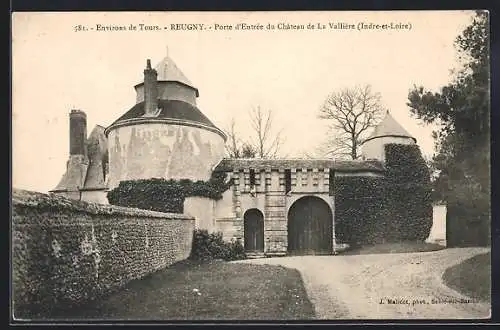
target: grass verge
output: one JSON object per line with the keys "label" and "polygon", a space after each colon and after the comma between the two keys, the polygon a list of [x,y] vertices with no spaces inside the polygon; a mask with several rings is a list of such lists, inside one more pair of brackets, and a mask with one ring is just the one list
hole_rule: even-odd
{"label": "grass verge", "polygon": [[477,255],[447,269],[446,270],[443,275],[443,280],[447,286],[469,297],[485,302],[491,302],[491,252],[488,253]]}
{"label": "grass verge", "polygon": [[140,280],[134,280],[121,290],[78,310],[66,311],[56,318],[75,319],[128,320],[273,320],[311,319],[315,317],[313,307],[307,296],[300,274],[297,270],[276,266],[229,263],[221,261],[202,263],[183,261]]}
{"label": "grass verge", "polygon": [[440,250],[446,248],[443,246],[438,244],[422,242],[399,242],[397,243],[391,243],[370,245],[349,249],[339,252],[339,255],[350,255],[373,254],[381,254],[400,253],[423,252],[427,252]]}

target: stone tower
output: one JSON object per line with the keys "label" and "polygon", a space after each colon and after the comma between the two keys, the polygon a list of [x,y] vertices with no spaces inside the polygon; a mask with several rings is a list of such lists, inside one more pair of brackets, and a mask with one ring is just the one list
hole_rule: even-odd
{"label": "stone tower", "polygon": [[225,134],[218,128],[198,109],[196,102],[199,92],[168,55],[153,70],[150,60],[147,60],[143,81],[135,86],[136,96],[136,104],[108,127],[105,131],[108,141],[109,167],[108,188],[112,189],[118,185],[120,181],[155,178],[176,179],[207,180],[210,176],[214,167],[224,157]]}
{"label": "stone tower", "polygon": [[397,144],[403,144],[408,145],[416,143],[416,139],[409,134],[392,116],[388,111],[386,116],[367,139],[362,143],[362,157],[367,160],[373,159],[381,161],[385,161],[385,145],[394,143]]}
{"label": "stone tower", "polygon": [[72,110],[69,114],[69,158],[66,164],[66,170],[56,187],[50,191],[50,193],[64,196],[73,199],[95,202],[106,204],[107,200],[106,195],[107,189],[105,181],[107,173],[107,142],[104,133],[104,128],[98,125],[92,130],[90,136],[87,138],[87,117],[84,111],[78,110]]}

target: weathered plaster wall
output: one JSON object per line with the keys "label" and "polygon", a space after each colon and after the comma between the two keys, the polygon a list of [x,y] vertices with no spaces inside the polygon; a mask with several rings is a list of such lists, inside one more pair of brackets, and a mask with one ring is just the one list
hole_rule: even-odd
{"label": "weathered plaster wall", "polygon": [[[176,82],[163,82],[159,81],[158,84],[158,98],[163,99],[184,101],[193,105],[196,105],[196,93],[193,89]],[[144,102],[144,85],[140,85],[136,87],[136,103]]]}
{"label": "weathered plaster wall", "polygon": [[410,138],[398,137],[381,137],[379,138],[375,138],[366,142],[362,146],[362,154],[365,159],[375,159],[385,161],[385,150],[384,145],[392,143],[408,145],[415,144],[414,140]]}
{"label": "weathered plaster wall", "polygon": [[81,200],[83,201],[101,204],[109,204],[109,202],[107,198],[107,190],[90,190],[86,191],[82,191],[82,198]]}
{"label": "weathered plaster wall", "polygon": [[429,236],[427,240],[429,242],[441,244],[446,246],[446,214],[447,212],[446,205],[433,205],[433,224]]}
{"label": "weathered plaster wall", "polygon": [[209,233],[216,231],[215,218],[215,211],[216,201],[212,199],[204,197],[186,197],[184,203],[184,214],[195,218],[195,228],[208,230]]}
{"label": "weathered plaster wall", "polygon": [[235,217],[235,211],[233,201],[233,197],[234,193],[233,191],[233,187],[231,187],[231,188],[222,193],[222,199],[216,201],[215,210],[215,218],[217,219],[222,218]]}
{"label": "weathered plaster wall", "polygon": [[213,167],[224,157],[224,139],[216,133],[202,128],[187,126],[156,123],[146,123],[136,125],[119,127],[111,131],[108,136],[109,156],[109,189],[113,189],[123,180],[130,180],[155,178],[178,179],[206,180],[210,178]]}
{"label": "weathered plaster wall", "polygon": [[15,190],[13,194],[12,231],[12,255],[13,267],[12,282],[15,318],[44,317],[50,316],[50,308],[77,305],[100,296],[122,286],[131,280],[139,278],[170,265],[189,256],[191,248],[194,219],[183,214],[170,214],[105,205],[73,201],[60,197],[31,192]]}

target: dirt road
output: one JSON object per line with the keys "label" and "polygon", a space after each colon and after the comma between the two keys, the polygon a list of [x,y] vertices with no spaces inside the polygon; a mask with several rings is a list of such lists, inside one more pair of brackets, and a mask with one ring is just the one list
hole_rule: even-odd
{"label": "dirt road", "polygon": [[302,275],[308,295],[315,308],[316,316],[320,319],[471,319],[490,317],[490,304],[473,300],[447,287],[442,281],[441,277],[445,269],[475,255],[488,252],[487,248],[456,248],[431,252],[396,254],[385,254],[338,256],[309,256],[257,259],[240,261],[253,263],[279,265],[299,270]]}

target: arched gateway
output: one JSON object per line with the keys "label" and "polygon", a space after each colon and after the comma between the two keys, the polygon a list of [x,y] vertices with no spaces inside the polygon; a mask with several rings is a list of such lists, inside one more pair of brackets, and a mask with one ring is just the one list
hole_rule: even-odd
{"label": "arched gateway", "polygon": [[288,214],[288,252],[291,254],[330,254],[332,250],[333,224],[332,212],[329,205],[320,198],[312,196],[308,196],[298,199],[290,208]]}
{"label": "arched gateway", "polygon": [[245,251],[250,252],[264,252],[264,221],[262,212],[259,210],[254,208],[246,211],[244,215],[244,241]]}

